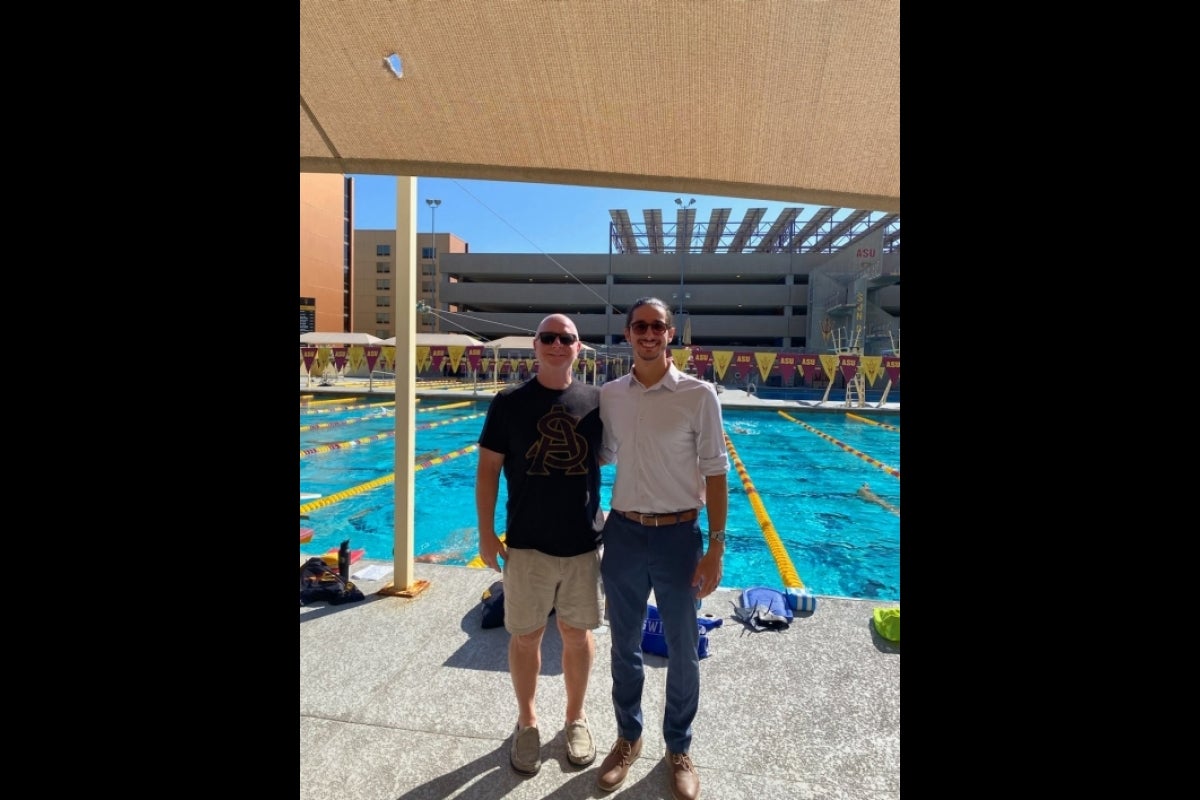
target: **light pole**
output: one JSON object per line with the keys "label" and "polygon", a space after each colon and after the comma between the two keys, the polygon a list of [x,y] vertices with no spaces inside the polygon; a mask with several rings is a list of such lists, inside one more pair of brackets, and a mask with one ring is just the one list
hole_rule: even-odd
{"label": "light pole", "polygon": [[[681,254],[679,302],[679,343],[682,344],[683,338],[683,320],[685,295],[684,290],[684,276],[687,251],[690,247],[691,233],[691,226],[686,225],[687,210],[696,203],[695,198],[691,198],[685,206],[681,198],[676,198],[674,202],[679,206],[682,213],[677,223],[677,247],[682,247]],[[682,223],[687,228],[688,240],[686,244],[681,244],[679,227]]]}
{"label": "light pole", "polygon": [[[436,242],[436,209],[443,202],[439,199],[426,199],[425,201],[431,209],[431,233],[433,240],[432,250],[434,263],[433,282],[433,290],[432,292],[435,308],[440,307],[439,302],[439,291],[440,273],[438,267],[438,250]],[[434,329],[436,330],[440,327],[435,320]]]}

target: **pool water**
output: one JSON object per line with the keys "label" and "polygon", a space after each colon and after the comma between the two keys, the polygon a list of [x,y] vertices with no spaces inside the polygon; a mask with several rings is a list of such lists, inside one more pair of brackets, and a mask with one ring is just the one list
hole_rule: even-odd
{"label": "pool water", "polygon": [[[882,501],[900,509],[900,440],[898,416],[876,417],[881,426],[858,421],[845,414],[784,410],[795,422],[774,411],[725,409],[724,421],[734,457],[743,464],[744,476],[732,467],[728,476],[730,496],[723,587],[738,588],[760,585],[783,588],[783,573],[763,528],[777,534],[791,566],[807,588],[818,594],[890,601],[900,601],[900,516],[855,494],[865,482]],[[322,425],[300,433],[300,491],[321,493],[322,500],[301,502],[311,508],[301,524],[314,530],[314,538],[300,549],[310,555],[334,549],[345,539],[371,559],[391,559],[394,535],[394,482],[363,490],[362,486],[394,472],[394,417],[385,414],[389,406],[367,408],[360,402],[355,407],[321,406],[300,412],[300,426]],[[465,565],[478,554],[474,496],[477,443],[488,401],[424,401],[417,407],[415,448],[420,469],[414,476],[414,557],[435,554],[440,563]],[[608,510],[616,466],[602,471],[602,507]],[[496,529],[502,529],[506,490],[501,479]],[[757,510],[749,492],[753,491],[762,505]]]}

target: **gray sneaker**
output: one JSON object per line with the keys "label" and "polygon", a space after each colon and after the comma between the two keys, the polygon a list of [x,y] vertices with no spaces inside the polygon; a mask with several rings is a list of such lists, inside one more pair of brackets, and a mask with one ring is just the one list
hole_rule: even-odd
{"label": "gray sneaker", "polygon": [[537,727],[533,726],[521,729],[519,723],[513,733],[512,745],[510,751],[510,764],[515,771],[526,776],[536,775],[540,769],[540,737]]}
{"label": "gray sneaker", "polygon": [[565,735],[569,761],[573,764],[579,766],[585,766],[591,764],[594,760],[597,752],[586,720],[580,719],[570,723],[566,728]]}

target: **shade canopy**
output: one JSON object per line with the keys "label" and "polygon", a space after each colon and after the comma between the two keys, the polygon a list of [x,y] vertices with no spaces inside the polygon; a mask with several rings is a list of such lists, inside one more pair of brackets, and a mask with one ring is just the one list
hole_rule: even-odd
{"label": "shade canopy", "polygon": [[300,335],[300,344],[318,345],[327,344],[362,345],[385,344],[384,340],[370,334],[351,332],[309,332]]}
{"label": "shade canopy", "polygon": [[299,6],[299,166],[301,172],[462,178],[622,188],[763,199],[890,212],[900,212],[900,0],[713,2],[606,0],[600,3],[511,0],[500,2],[340,2],[301,0]]}
{"label": "shade canopy", "polygon": [[[415,336],[415,345],[420,346],[472,346],[487,345],[483,340],[462,334],[418,333]],[[394,346],[396,342],[396,337],[380,340],[381,344]]]}
{"label": "shade canopy", "polygon": [[[497,351],[507,349],[534,350],[532,342],[533,334],[519,336],[507,336],[484,343],[487,348]],[[589,346],[583,342],[581,350],[595,352],[595,348]]]}

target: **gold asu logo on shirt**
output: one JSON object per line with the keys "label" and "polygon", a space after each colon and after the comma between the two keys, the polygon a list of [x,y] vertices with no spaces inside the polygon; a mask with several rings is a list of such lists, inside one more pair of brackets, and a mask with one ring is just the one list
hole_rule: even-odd
{"label": "gold asu logo on shirt", "polygon": [[575,431],[579,420],[565,412],[564,406],[555,404],[539,421],[537,426],[540,437],[524,455],[531,463],[527,475],[548,475],[552,469],[571,475],[587,474],[586,458],[587,446],[586,439]]}

